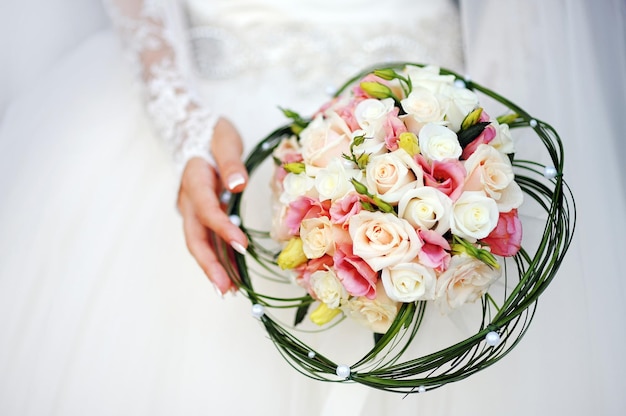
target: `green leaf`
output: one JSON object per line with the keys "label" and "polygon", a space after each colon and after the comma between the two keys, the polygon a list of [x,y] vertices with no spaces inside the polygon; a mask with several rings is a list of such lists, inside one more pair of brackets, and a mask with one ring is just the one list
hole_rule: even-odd
{"label": "green leaf", "polygon": [[373,333],[374,341],[375,344],[377,344],[384,335],[385,334],[377,333]]}
{"label": "green leaf", "polygon": [[296,311],[294,322],[294,326],[296,326],[302,322],[306,316],[311,305],[311,303],[309,302],[302,302],[298,307]]}
{"label": "green leaf", "polygon": [[298,135],[302,130],[308,126],[309,121],[300,116],[300,114],[294,111],[280,107],[279,108],[285,116],[293,121],[290,127],[291,131],[295,134]]}
{"label": "green leaf", "polygon": [[464,130],[462,130],[457,134],[459,142],[462,148],[464,148],[480,135],[486,127],[491,122],[480,122],[471,126]]}

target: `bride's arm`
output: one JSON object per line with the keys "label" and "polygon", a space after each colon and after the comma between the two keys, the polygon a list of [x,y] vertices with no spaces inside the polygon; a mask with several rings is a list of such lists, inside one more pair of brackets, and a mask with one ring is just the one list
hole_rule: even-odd
{"label": "bride's arm", "polygon": [[219,117],[203,104],[193,87],[189,73],[189,60],[187,56],[185,31],[181,11],[177,1],[149,0],[105,0],[106,7],[132,61],[144,85],[146,109],[156,128],[171,151],[181,176],[178,206],[183,218],[185,235],[188,248],[204,271],[223,294],[233,287],[208,242],[208,230],[211,229],[240,252],[247,244],[247,239],[242,231],[231,223],[220,207],[218,193],[222,187],[240,193],[247,181],[246,171],[241,162],[242,144],[238,133],[226,119]]}

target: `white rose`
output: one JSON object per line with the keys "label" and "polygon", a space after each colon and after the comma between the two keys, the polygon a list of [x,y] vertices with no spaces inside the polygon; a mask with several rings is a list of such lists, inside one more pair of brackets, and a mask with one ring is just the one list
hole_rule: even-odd
{"label": "white rose", "polygon": [[405,99],[401,100],[402,108],[407,114],[401,117],[405,123],[409,131],[418,134],[424,124],[431,122],[444,122],[444,112],[435,94],[425,88],[420,87],[414,89]]}
{"label": "white rose", "polygon": [[395,150],[397,151],[371,157],[366,167],[366,183],[368,188],[371,192],[379,195],[383,200],[392,204],[397,203],[402,195],[409,190],[423,185],[423,170],[407,152],[402,149]]}
{"label": "white rose", "polygon": [[518,185],[514,182],[514,175],[512,167],[508,157],[490,145],[486,144],[480,144],[475,151],[465,162],[465,166],[467,173],[464,189],[472,191],[482,191],[488,196],[494,199],[498,205],[499,211],[503,212],[507,212],[520,206],[523,200],[523,195],[521,190]]}
{"label": "white rose", "polygon": [[390,98],[381,100],[375,99],[366,99],[358,103],[354,111],[354,114],[358,124],[365,133],[365,137],[379,138],[384,137],[384,123],[388,115],[394,108],[394,101]]}
{"label": "white rose", "polygon": [[446,127],[438,124],[428,123],[422,127],[418,136],[420,151],[424,157],[430,160],[441,161],[448,159],[458,159],[462,153],[462,149],[457,136],[453,131]]}
{"label": "white rose", "polygon": [[501,275],[501,269],[492,268],[483,262],[473,257],[464,254],[452,257],[448,269],[440,275],[437,281],[436,294],[436,300],[442,312],[446,312],[459,307],[466,303],[475,301],[485,294],[488,290],[492,283],[496,281]]}
{"label": "white rose", "polygon": [[346,302],[342,309],[346,312],[346,314],[359,323],[365,326],[374,332],[384,334],[389,328],[396,317],[400,305],[391,299],[386,294],[380,282],[377,285],[376,299],[371,300],[363,296],[361,297],[353,298]]}
{"label": "white rose", "polygon": [[320,217],[318,218],[314,218],[304,219],[300,226],[300,237],[302,240],[303,246],[303,250],[307,258],[312,259],[321,257],[326,254],[330,255],[334,254],[334,242],[331,221],[326,217]]}
{"label": "white rose", "polygon": [[434,93],[440,93],[448,89],[454,82],[454,76],[450,75],[441,75],[439,67],[433,66],[428,66],[424,67],[407,67],[406,72],[412,83],[414,89],[419,88],[424,88]]}
{"label": "white rose", "polygon": [[345,168],[344,159],[334,159],[324,168],[318,169],[315,179],[315,187],[321,200],[330,200],[334,201],[343,197],[348,193],[353,190],[350,180],[352,177],[359,181],[362,179],[362,171],[358,169]]}
{"label": "white rose", "polygon": [[342,301],[347,299],[348,295],[345,289],[333,271],[329,270],[320,270],[311,274],[309,282],[311,289],[317,298],[318,299],[332,309],[336,309],[341,305]]}
{"label": "white rose", "polygon": [[350,218],[348,230],[353,242],[353,250],[354,254],[361,257],[375,272],[387,267],[401,263],[409,262],[417,256],[422,246],[422,243],[413,227],[406,221],[397,217],[393,214],[379,212],[361,211]]}
{"label": "white rose", "polygon": [[467,239],[472,242],[487,237],[497,224],[499,216],[499,212],[496,202],[491,198],[487,197],[484,193],[477,191],[466,191],[461,194],[458,200],[454,203],[450,222],[452,233],[459,236]]}
{"label": "white rose", "polygon": [[464,88],[452,88],[448,90],[450,98],[446,110],[446,119],[450,124],[450,129],[456,132],[460,130],[461,125],[466,116],[477,107],[479,103],[478,96],[471,90]]}
{"label": "white rose", "polygon": [[319,115],[300,133],[300,142],[303,160],[308,165],[316,167],[324,167],[334,158],[340,158],[344,154],[348,154],[350,145],[352,140],[352,134],[346,122],[335,112],[330,111],[325,113],[325,117]]}
{"label": "white rose", "polygon": [[407,191],[400,199],[398,206],[398,216],[408,221],[414,228],[431,229],[441,235],[445,234],[450,228],[450,219],[453,202],[448,196],[435,188],[426,186]]}
{"label": "white rose", "polygon": [[406,303],[421,300],[434,300],[437,278],[433,269],[416,262],[412,262],[391,266],[382,270],[381,277],[387,295],[393,300]]}
{"label": "white rose", "polygon": [[283,191],[279,199],[280,202],[287,205],[291,202],[295,201],[298,198],[305,195],[309,196],[313,196],[317,193],[314,188],[315,182],[313,178],[304,173],[296,174],[292,173],[288,173],[283,180]]}

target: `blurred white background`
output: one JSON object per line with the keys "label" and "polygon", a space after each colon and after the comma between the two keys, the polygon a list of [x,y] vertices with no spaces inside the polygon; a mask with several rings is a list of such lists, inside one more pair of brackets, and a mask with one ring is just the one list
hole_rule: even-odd
{"label": "blurred white background", "polygon": [[0,4],[0,121],[3,116],[10,101],[17,96],[35,79],[45,74],[47,70],[66,54],[70,52],[86,38],[109,25],[100,0],[28,0],[16,1],[2,0]]}

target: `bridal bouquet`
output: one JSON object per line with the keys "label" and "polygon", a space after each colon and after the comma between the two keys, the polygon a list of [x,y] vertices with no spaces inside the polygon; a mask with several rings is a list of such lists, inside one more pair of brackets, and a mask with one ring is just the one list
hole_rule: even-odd
{"label": "bridal bouquet", "polygon": [[517,210],[523,200],[522,190],[515,181],[510,157],[514,149],[508,126],[489,116],[479,103],[478,96],[450,75],[442,75],[436,66],[375,70],[348,90],[328,103],[308,123],[290,111],[298,127],[297,134],[283,139],[272,154],[277,166],[274,186],[277,196],[272,238],[287,244],[277,259],[279,267],[293,271],[297,280],[319,304],[310,318],[321,326],[342,312],[366,324],[375,332],[385,333],[395,318],[401,303],[435,302],[443,312],[482,298],[501,273],[498,257],[515,255],[520,248],[522,232]]}
{"label": "bridal bouquet", "polygon": [[[350,80],[309,119],[289,110],[283,110],[292,121],[268,135],[251,153],[245,164],[251,174],[268,159],[275,164],[271,180],[273,213],[269,229],[256,229],[241,212],[241,193],[226,198],[228,215],[247,233],[250,243],[246,256],[234,252],[228,244],[211,234],[219,259],[242,294],[251,299],[253,316],[260,320],[280,353],[294,368],[309,377],[323,381],[357,382],[377,389],[405,393],[420,393],[467,377],[497,362],[516,346],[532,320],[538,298],[554,278],[571,241],[575,222],[575,204],[563,175],[563,147],[556,130],[502,96],[447,69],[411,63],[399,63],[366,70]],[[312,330],[301,329],[307,316],[317,330],[337,330],[347,318],[363,324],[374,334],[374,344],[368,352],[351,363],[336,363],[326,351],[317,351],[301,337]],[[474,333],[419,357],[410,345],[430,340],[428,332],[416,337],[426,318],[440,331],[440,322],[424,312],[433,306],[439,319],[460,315],[475,321]],[[536,148],[543,149],[549,164],[517,157],[512,138],[515,131],[525,132],[524,140],[538,139]],[[533,210],[535,238],[522,237],[521,210]],[[283,290],[258,289],[262,280],[299,289],[298,295],[284,295]],[[482,105],[485,99],[500,106],[498,118]],[[279,314],[284,311],[294,311],[289,323]]]}

